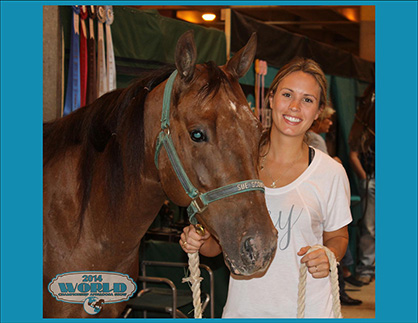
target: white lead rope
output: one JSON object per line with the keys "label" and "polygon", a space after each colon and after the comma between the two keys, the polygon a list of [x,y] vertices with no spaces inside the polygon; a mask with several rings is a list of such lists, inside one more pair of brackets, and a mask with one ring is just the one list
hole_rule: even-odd
{"label": "white lead rope", "polygon": [[[330,270],[331,288],[333,300],[332,306],[335,318],[342,318],[341,309],[339,290],[338,277],[338,273],[337,262],[334,253],[326,247],[319,245],[311,247],[307,253],[320,249],[324,249],[329,260],[330,266]],[[298,290],[297,314],[297,318],[304,318],[305,312],[306,280],[307,282],[307,268],[306,264],[301,264],[300,270]]]}
{"label": "white lead rope", "polygon": [[[189,259],[188,263],[190,276],[186,278],[183,278],[182,282],[188,282],[191,284],[191,288],[193,297],[194,315],[194,318],[202,318],[202,310],[201,295],[200,284],[203,279],[200,275],[200,265],[199,252],[193,253],[187,253]],[[205,234],[205,230],[203,226],[199,224],[195,224],[194,226],[198,234],[202,236]],[[210,301],[213,302],[213,300]]]}
{"label": "white lead rope", "polygon": [[[202,309],[200,285],[203,278],[200,277],[199,258],[199,252],[194,253],[188,253],[189,261],[189,270],[190,276],[186,278],[183,278],[182,282],[190,282],[193,296],[194,318],[202,318]],[[335,318],[342,318],[339,291],[337,262],[334,253],[325,246],[317,245],[312,247],[308,250],[307,254],[315,250],[324,249],[329,260],[330,266],[331,291],[333,300],[332,307]],[[306,264],[301,264],[300,271],[298,289],[297,312],[297,318],[304,318],[305,314],[305,310],[307,273],[307,268]]]}
{"label": "white lead rope", "polygon": [[186,278],[183,278],[182,282],[188,282],[191,284],[191,288],[193,297],[194,315],[194,318],[202,318],[202,311],[201,294],[200,285],[203,278],[200,277],[199,258],[199,252],[193,253],[187,253],[189,258],[189,268],[190,276]]}

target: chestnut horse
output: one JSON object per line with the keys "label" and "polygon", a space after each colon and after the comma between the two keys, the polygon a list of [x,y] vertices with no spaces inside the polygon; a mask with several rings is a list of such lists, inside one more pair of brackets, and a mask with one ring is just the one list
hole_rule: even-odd
{"label": "chestnut horse", "polygon": [[[277,234],[266,208],[262,184],[258,179],[258,146],[262,127],[250,110],[238,81],[249,69],[255,56],[256,38],[254,34],[245,46],[223,66],[219,67],[212,62],[196,65],[196,50],[192,33],[187,31],[178,41],[175,54],[176,72],[160,70],[126,88],[107,93],[88,106],[79,109],[65,117],[44,125],[44,186],[43,191],[44,213],[43,271],[44,287],[44,317],[89,317],[82,305],[57,301],[48,290],[48,285],[55,276],[63,273],[82,271],[107,271],[125,274],[136,280],[139,269],[139,244],[167,197],[179,206],[188,206],[191,223],[200,222],[218,239],[223,249],[225,261],[234,274],[249,275],[266,269],[275,252],[277,241]],[[104,304],[103,309],[94,317],[119,317],[125,306],[125,302]]]}
{"label": "chestnut horse", "polygon": [[349,144],[351,149],[358,152],[361,156],[368,160],[364,160],[365,170],[368,175],[371,175],[374,171],[375,145],[375,84],[371,83],[367,87],[362,95],[359,99],[354,121],[350,130],[349,139]]}

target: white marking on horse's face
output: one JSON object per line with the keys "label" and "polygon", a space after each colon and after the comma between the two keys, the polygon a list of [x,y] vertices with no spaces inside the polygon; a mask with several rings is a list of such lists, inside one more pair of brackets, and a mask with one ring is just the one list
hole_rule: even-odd
{"label": "white marking on horse's face", "polygon": [[250,120],[252,120],[255,127],[257,130],[259,127],[259,123],[257,118],[251,110],[249,106],[250,105],[242,105],[241,110],[242,110],[249,116]]}
{"label": "white marking on horse's face", "polygon": [[230,106],[231,110],[234,110],[232,111],[237,112],[237,108],[235,104],[235,102],[234,104],[231,100],[230,102]]}

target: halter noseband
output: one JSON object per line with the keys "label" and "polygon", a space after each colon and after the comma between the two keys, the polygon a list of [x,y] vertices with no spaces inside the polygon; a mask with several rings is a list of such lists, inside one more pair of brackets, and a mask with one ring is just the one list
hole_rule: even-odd
{"label": "halter noseband", "polygon": [[171,93],[175,77],[178,74],[176,69],[171,75],[168,80],[165,87],[163,99],[163,104],[161,122],[161,131],[158,136],[156,144],[156,148],[154,160],[158,170],[158,158],[161,147],[164,147],[174,170],[185,191],[192,200],[190,204],[187,208],[190,223],[197,224],[195,216],[196,213],[201,213],[207,208],[209,204],[217,200],[237,194],[256,190],[264,192],[265,191],[264,186],[262,181],[257,179],[241,181],[231,184],[203,193],[193,186],[184,169],[176,151],[170,133],[169,118]]}

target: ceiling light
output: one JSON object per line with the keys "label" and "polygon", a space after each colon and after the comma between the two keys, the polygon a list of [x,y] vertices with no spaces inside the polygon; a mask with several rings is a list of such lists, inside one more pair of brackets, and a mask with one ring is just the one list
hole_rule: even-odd
{"label": "ceiling light", "polygon": [[211,13],[206,13],[202,15],[203,20],[208,21],[213,21],[216,17],[216,15]]}

